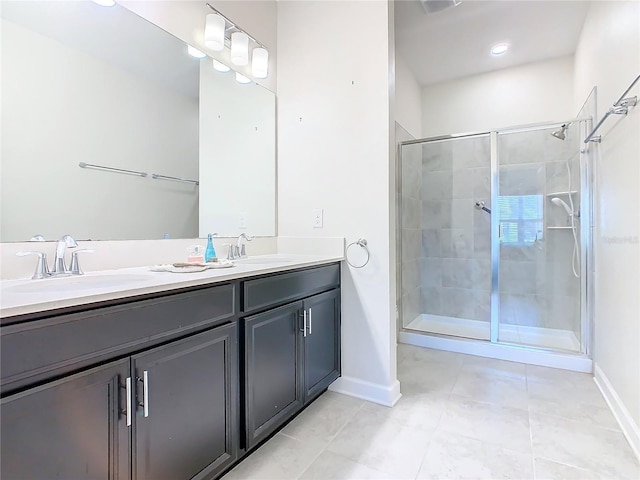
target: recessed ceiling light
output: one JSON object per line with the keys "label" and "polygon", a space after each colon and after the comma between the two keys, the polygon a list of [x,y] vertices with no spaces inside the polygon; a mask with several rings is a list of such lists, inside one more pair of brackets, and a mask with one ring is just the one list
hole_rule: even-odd
{"label": "recessed ceiling light", "polygon": [[491,54],[495,56],[498,56],[503,54],[509,49],[509,45],[505,43],[495,44],[491,49]]}
{"label": "recessed ceiling light", "polygon": [[194,47],[188,44],[187,48],[188,54],[196,58],[203,58],[207,55]]}

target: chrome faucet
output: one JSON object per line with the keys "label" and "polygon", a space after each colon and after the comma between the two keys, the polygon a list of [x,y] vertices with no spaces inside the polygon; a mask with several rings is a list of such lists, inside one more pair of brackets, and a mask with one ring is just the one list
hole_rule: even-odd
{"label": "chrome faucet", "polygon": [[[56,249],[56,254],[52,271],[49,270],[45,252],[31,251],[17,252],[16,256],[36,255],[38,258],[36,269],[32,279],[41,279],[54,276],[71,275],[84,275],[78,263],[78,254],[82,252],[93,253],[94,251],[90,249],[79,249],[74,251],[71,257],[71,267],[67,269],[65,263],[65,254],[67,248],[74,248],[78,246],[77,242],[69,235],[65,235],[57,242]],[[31,241],[43,241],[45,240],[39,235],[32,237]],[[36,238],[40,236],[42,240]]]}
{"label": "chrome faucet", "polygon": [[67,248],[74,248],[78,246],[77,242],[69,235],[63,235],[57,243],[56,248],[56,252],[53,269],[51,271],[50,275],[53,276],[67,274],[72,273],[66,268],[65,261],[65,253]]}
{"label": "chrome faucet", "polygon": [[246,258],[247,256],[245,248],[245,244],[241,242],[243,238],[247,241],[252,241],[253,237],[248,235],[245,233],[241,233],[238,237],[236,245],[236,251],[235,249],[236,257],[237,258]]}

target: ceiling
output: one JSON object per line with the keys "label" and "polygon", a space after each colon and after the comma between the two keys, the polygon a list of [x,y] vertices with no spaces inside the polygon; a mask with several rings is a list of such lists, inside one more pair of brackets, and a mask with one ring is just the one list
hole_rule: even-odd
{"label": "ceiling", "polygon": [[[456,7],[427,15],[419,0],[395,0],[395,31],[396,53],[408,66],[419,83],[423,86],[490,71],[574,54],[590,2],[573,0],[464,0]],[[510,49],[503,56],[494,56],[490,54],[491,45],[503,42],[510,44]]]}

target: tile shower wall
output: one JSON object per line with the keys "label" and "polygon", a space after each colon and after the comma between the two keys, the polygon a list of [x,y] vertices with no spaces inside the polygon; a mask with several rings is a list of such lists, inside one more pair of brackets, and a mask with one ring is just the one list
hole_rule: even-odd
{"label": "tile shower wall", "polygon": [[[572,229],[552,227],[568,227],[568,217],[563,209],[551,202],[551,198],[557,197],[569,203],[568,193],[561,193],[569,190],[566,160],[570,161],[572,176],[572,190],[580,191],[579,164],[579,148],[576,137],[578,125],[568,131],[566,140],[562,141],[550,135],[552,129],[541,130],[500,135],[498,144],[499,162],[499,195],[503,197],[513,196],[538,195],[542,198],[541,226],[535,241],[518,245],[500,245],[500,324],[542,327],[572,331],[580,341],[580,302],[579,279],[573,276],[571,264],[573,249]],[[577,192],[571,197],[578,210],[580,198]]]}
{"label": "tile shower wall", "polygon": [[475,201],[484,201],[490,209],[490,149],[489,136],[426,143],[422,145],[422,187],[421,194],[422,214],[421,233],[422,249],[417,261],[420,274],[421,313],[472,320],[490,321],[490,310],[491,267],[490,262],[490,218],[488,214],[474,208]]}

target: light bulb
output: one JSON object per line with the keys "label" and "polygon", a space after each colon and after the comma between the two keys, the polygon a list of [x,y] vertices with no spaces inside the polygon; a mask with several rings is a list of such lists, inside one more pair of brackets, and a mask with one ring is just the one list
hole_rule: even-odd
{"label": "light bulb", "polygon": [[214,13],[206,16],[206,21],[204,33],[204,44],[213,51],[222,51],[224,48],[224,44],[226,23],[223,17]]}
{"label": "light bulb", "polygon": [[224,72],[228,72],[232,69],[226,65],[220,62],[215,59],[213,59],[213,67],[216,71],[226,73]]}
{"label": "light bulb", "polygon": [[234,32],[231,36],[231,62],[236,65],[241,66],[247,65],[249,62],[248,48],[249,44],[249,39],[248,35],[243,32]]}
{"label": "light bulb", "polygon": [[258,47],[253,50],[252,63],[252,75],[257,78],[266,78],[268,75],[268,51],[264,48]]}

